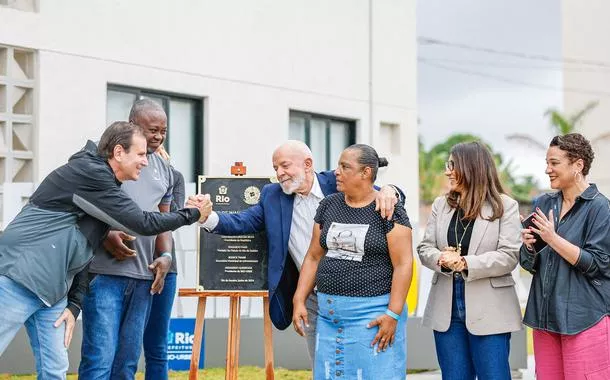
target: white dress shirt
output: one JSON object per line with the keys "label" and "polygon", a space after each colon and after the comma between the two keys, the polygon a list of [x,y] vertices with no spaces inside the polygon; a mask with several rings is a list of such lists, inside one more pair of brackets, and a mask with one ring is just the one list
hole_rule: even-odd
{"label": "white dress shirt", "polygon": [[314,180],[312,188],[307,196],[295,194],[288,248],[289,252],[300,272],[300,270],[311,241],[316,211],[320,202],[324,196],[317,179],[317,175],[314,175]]}

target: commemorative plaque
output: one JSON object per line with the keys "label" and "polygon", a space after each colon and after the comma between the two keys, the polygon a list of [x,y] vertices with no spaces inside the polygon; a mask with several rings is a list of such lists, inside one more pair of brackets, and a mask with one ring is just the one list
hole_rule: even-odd
{"label": "commemorative plaque", "polygon": [[[232,291],[253,290],[267,290],[267,262],[268,264],[266,233],[262,231],[244,235],[222,235],[210,233],[200,227],[198,251],[199,259],[199,284],[206,290],[228,290]],[[199,176],[199,194],[209,194],[213,204],[213,210],[218,213],[237,213],[258,203],[263,186],[272,182],[275,178],[263,177],[211,177]]]}

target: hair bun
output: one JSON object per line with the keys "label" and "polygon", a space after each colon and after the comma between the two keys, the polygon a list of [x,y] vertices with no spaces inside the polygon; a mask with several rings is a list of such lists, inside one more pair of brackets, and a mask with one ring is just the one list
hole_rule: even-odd
{"label": "hair bun", "polygon": [[378,160],[378,166],[380,167],[384,167],[388,166],[389,162],[388,161],[385,157],[379,157]]}

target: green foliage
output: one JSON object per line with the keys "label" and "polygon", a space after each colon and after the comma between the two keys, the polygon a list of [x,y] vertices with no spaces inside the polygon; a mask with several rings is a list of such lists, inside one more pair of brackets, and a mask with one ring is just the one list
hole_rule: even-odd
{"label": "green foliage", "polygon": [[582,121],[583,117],[597,106],[599,102],[598,101],[588,102],[582,110],[570,115],[563,114],[555,108],[549,108],[544,115],[549,117],[551,127],[556,135],[565,135],[574,132],[577,125]]}
{"label": "green foliage", "polygon": [[425,204],[430,204],[438,196],[445,192],[446,177],[445,176],[445,165],[452,147],[457,144],[463,142],[479,141],[486,145],[492,153],[497,166],[500,179],[505,188],[506,192],[517,200],[523,202],[529,202],[538,189],[538,185],[536,180],[532,176],[520,177],[514,174],[515,169],[512,161],[505,162],[501,154],[494,151],[490,144],[483,141],[477,136],[469,134],[454,134],[447,138],[447,140],[435,145],[428,151],[426,151],[421,140],[419,142],[419,166],[420,192],[421,202]]}
{"label": "green foliage", "polygon": [[[570,133],[575,132],[577,126],[581,122],[585,115],[592,111],[598,104],[598,101],[594,101],[588,103],[580,110],[572,114],[564,114],[555,108],[550,108],[543,114],[549,118],[550,127],[555,135],[564,135]],[[524,143],[544,151],[548,148],[548,142],[542,143],[532,136],[527,134],[511,134],[506,136],[507,140],[519,143]],[[606,137],[602,135],[592,139],[594,140]]]}
{"label": "green foliage", "polygon": [[438,196],[442,194],[446,183],[446,178],[444,174],[445,168],[445,162],[447,161],[451,147],[459,142],[476,141],[481,140],[477,137],[469,134],[456,134],[451,136],[445,141],[435,145],[428,151],[426,151],[420,137],[419,146],[419,168],[420,192],[421,202],[425,204],[430,204]]}
{"label": "green foliage", "polygon": [[516,177],[510,175],[510,171],[505,169],[501,171],[501,177],[506,176],[506,178],[501,178],[506,191],[516,200],[521,203],[530,203],[535,195],[539,192],[539,188],[538,181],[531,175]]}

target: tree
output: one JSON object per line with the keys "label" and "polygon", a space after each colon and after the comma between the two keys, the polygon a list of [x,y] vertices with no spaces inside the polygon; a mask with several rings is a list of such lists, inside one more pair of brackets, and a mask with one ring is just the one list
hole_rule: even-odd
{"label": "tree", "polygon": [[419,173],[420,195],[422,203],[430,204],[442,191],[444,180],[442,174],[444,170],[444,163],[447,159],[448,153],[440,154],[435,154],[426,151],[420,139],[419,144]]}
{"label": "tree", "polygon": [[538,183],[533,176],[529,175],[523,177],[517,178],[512,178],[508,181],[510,182],[509,186],[511,193],[512,197],[521,203],[527,203],[529,204],[539,191]]}
{"label": "tree", "polygon": [[504,186],[507,192],[519,201],[530,201],[532,196],[536,191],[538,187],[536,180],[532,176],[524,177],[519,177],[514,174],[514,169],[512,161],[505,162],[500,153],[495,153],[490,145],[482,140],[477,136],[469,134],[455,134],[450,136],[444,141],[435,145],[428,151],[426,151],[421,140],[419,142],[419,166],[420,192],[421,202],[425,204],[430,204],[438,196],[442,194],[446,191],[445,162],[447,161],[451,148],[456,144],[463,142],[479,141],[486,145],[492,153],[498,169],[500,179]]}
{"label": "tree", "polygon": [[[585,115],[592,111],[600,103],[597,101],[593,101],[586,104],[584,108],[573,114],[567,115],[563,114],[555,108],[550,108],[545,111],[544,115],[549,118],[550,126],[554,134],[559,135],[563,135],[574,132],[576,128],[582,121]],[[505,136],[507,140],[519,143],[524,143],[537,148],[542,151],[546,150],[548,146],[542,143],[532,136],[525,134],[512,134]],[[608,137],[603,135],[596,138],[598,139]]]}

